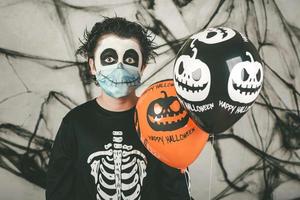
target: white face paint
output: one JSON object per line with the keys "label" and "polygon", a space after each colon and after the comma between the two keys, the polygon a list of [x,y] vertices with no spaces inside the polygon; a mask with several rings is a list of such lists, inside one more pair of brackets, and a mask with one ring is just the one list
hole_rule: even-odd
{"label": "white face paint", "polygon": [[133,92],[140,83],[140,76],[142,64],[142,55],[139,44],[136,39],[130,38],[122,38],[112,34],[108,34],[100,38],[94,55],[94,59],[96,71],[96,79],[99,85],[106,94],[110,96],[115,98],[119,98],[127,96]]}
{"label": "white face paint", "polygon": [[232,38],[236,35],[235,31],[229,28],[223,27],[219,27],[217,28],[209,28],[199,33],[194,35],[190,38],[195,39],[196,39],[207,44],[213,44],[223,42]]}
{"label": "white face paint", "polygon": [[233,101],[236,101],[242,103],[249,103],[254,101],[257,97],[261,89],[262,84],[263,80],[263,71],[261,63],[258,62],[253,60],[253,56],[248,52],[246,52],[246,55],[250,57],[250,62],[248,61],[240,62],[235,65],[232,69],[228,80],[228,93],[230,97]]}
{"label": "white face paint", "polygon": [[211,81],[211,77],[209,68],[205,63],[200,60],[195,58],[195,53],[192,58],[187,55],[183,55],[179,57],[176,61],[174,69],[174,75],[175,73],[174,79],[175,87],[178,94],[185,99],[191,101],[202,101],[206,99],[209,93]]}
{"label": "white face paint", "polygon": [[[140,46],[137,40],[132,38],[122,38],[117,36],[113,34],[109,34],[101,38],[98,43],[94,55],[94,60],[97,73],[98,71],[104,68],[108,68],[111,65],[118,63],[123,63],[123,64],[132,66],[136,67],[140,70],[141,70],[142,64],[142,55],[141,51]],[[107,55],[103,55],[104,52]]]}

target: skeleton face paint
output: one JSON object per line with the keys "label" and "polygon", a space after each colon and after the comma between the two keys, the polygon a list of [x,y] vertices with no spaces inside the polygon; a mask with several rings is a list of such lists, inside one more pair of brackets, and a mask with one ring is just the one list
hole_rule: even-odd
{"label": "skeleton face paint", "polygon": [[190,38],[195,39],[197,39],[207,44],[214,44],[229,40],[230,39],[234,37],[236,33],[235,33],[232,29],[223,27],[218,27],[220,28],[211,28],[207,29],[204,31],[194,35]]}
{"label": "skeleton face paint", "polygon": [[235,65],[231,71],[228,81],[228,93],[231,99],[238,102],[243,103],[249,103],[255,100],[260,92],[263,78],[263,74],[262,65],[258,62],[253,60],[253,56],[248,52],[246,52],[246,55],[250,58],[250,62],[248,61],[240,62]]}
{"label": "skeleton face paint", "polygon": [[[174,74],[175,74],[174,78],[175,86],[177,93],[181,96],[190,101],[202,101],[206,99],[209,93],[211,81],[210,71],[207,65],[199,59],[196,59],[197,48],[193,48],[194,53],[193,58],[187,55],[183,55],[179,57],[176,61],[174,69]],[[193,43],[190,45],[193,46]]]}
{"label": "skeleton face paint", "polygon": [[95,65],[97,73],[96,78],[100,86],[106,94],[115,98],[118,98],[126,96],[132,92],[140,83],[140,72],[142,64],[142,56],[140,48],[138,42],[134,39],[121,38],[115,35],[108,35],[100,40],[96,49],[95,56]]}

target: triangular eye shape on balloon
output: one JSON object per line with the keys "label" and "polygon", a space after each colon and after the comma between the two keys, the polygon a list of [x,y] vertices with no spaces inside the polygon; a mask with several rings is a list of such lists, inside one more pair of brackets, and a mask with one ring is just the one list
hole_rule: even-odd
{"label": "triangular eye shape on balloon", "polygon": [[[192,101],[198,101],[196,102],[202,101],[206,99],[209,93],[211,82],[211,76],[210,71],[207,65],[199,59],[196,59],[197,49],[193,48],[194,55],[191,57],[187,55],[182,55],[176,60],[174,68],[174,77],[175,87],[178,94],[183,97],[187,100]],[[191,45],[193,47],[193,41]]]}
{"label": "triangular eye shape on balloon", "polygon": [[206,29],[206,30],[194,35],[190,38],[195,39],[196,39],[207,44],[214,44],[223,42],[228,40],[232,38],[236,35],[236,32],[233,30],[229,28],[223,27],[220,27],[216,28],[210,28]]}
{"label": "triangular eye shape on balloon", "polygon": [[261,63],[254,61],[253,57],[250,52],[246,52],[246,54],[250,59],[250,61],[245,61],[237,63],[232,69],[228,80],[228,93],[230,98],[234,101],[247,104],[253,102],[257,97],[261,89],[262,84],[263,80],[263,71]]}

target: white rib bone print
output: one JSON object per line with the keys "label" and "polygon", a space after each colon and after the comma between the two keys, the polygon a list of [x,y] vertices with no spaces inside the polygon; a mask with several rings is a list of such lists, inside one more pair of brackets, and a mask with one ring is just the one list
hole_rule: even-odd
{"label": "white rib bone print", "polygon": [[113,143],[109,143],[106,145],[104,145],[105,151],[98,151],[93,153],[88,157],[87,162],[91,168],[91,174],[94,178],[97,189],[97,200],[105,199],[116,200],[135,200],[140,199],[141,187],[143,183],[143,180],[146,176],[146,167],[147,161],[145,155],[139,151],[134,149],[132,145],[122,144],[123,140],[123,131],[113,131]]}

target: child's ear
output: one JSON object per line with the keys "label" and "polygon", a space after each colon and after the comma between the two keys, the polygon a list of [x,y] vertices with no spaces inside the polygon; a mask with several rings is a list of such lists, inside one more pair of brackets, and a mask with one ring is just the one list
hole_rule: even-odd
{"label": "child's ear", "polygon": [[88,61],[90,69],[92,75],[96,75],[96,67],[95,67],[93,58],[89,58]]}

